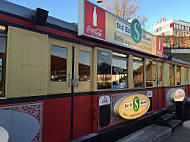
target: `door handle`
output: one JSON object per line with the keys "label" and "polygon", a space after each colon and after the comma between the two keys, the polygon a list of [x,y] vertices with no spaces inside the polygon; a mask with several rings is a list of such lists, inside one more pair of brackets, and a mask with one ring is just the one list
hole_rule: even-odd
{"label": "door handle", "polygon": [[69,87],[71,87],[73,83],[72,76],[69,72]]}
{"label": "door handle", "polygon": [[78,86],[78,77],[76,73],[75,76],[75,86]]}

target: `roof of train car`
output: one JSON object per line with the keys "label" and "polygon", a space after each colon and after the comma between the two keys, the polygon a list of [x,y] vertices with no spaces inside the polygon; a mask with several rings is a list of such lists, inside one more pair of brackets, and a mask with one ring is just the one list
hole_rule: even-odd
{"label": "roof of train car", "polygon": [[[19,17],[21,17],[30,21],[34,21],[33,20],[35,14],[35,10],[32,10],[28,8],[12,3],[4,0],[1,0],[0,8],[0,12]],[[61,20],[51,16],[48,16],[47,20],[47,24],[64,29],[65,29],[72,32],[77,33],[77,23],[69,23],[65,21]],[[173,57],[171,61],[176,62],[181,64],[185,64],[190,66],[190,63],[185,61],[174,58]],[[167,55],[163,55],[163,59],[169,60]]]}

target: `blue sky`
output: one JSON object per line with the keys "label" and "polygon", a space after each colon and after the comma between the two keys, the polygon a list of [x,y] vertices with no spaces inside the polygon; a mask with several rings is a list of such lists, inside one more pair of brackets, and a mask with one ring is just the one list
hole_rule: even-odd
{"label": "blue sky", "polygon": [[[190,22],[189,10],[190,0],[141,0],[139,14],[145,15],[148,19],[148,20],[145,26],[146,26],[146,30],[151,33],[152,33],[154,24],[159,20],[164,17],[168,20],[171,19],[182,20],[188,22]],[[38,7],[45,9],[49,11],[49,15],[53,16],[68,22],[77,22],[78,20],[78,0],[6,0],[16,4],[21,5],[27,7],[31,9],[35,9]],[[91,1],[95,3],[96,3],[96,0],[89,0]]]}

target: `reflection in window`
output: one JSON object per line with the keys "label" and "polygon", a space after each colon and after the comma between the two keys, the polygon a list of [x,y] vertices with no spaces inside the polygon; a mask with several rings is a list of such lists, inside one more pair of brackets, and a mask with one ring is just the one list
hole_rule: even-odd
{"label": "reflection in window", "polygon": [[177,85],[180,85],[181,83],[181,73],[180,68],[181,67],[177,66]]}
{"label": "reflection in window", "polygon": [[113,54],[112,63],[112,73],[113,89],[123,88],[127,88],[127,76],[128,78],[127,73],[127,55],[121,54]]}
{"label": "reflection in window", "polygon": [[158,77],[159,81],[162,81],[162,65],[159,64],[158,67]]}
{"label": "reflection in window", "polygon": [[90,64],[91,60],[90,53],[82,51],[79,51],[79,81],[90,81]]}
{"label": "reflection in window", "polygon": [[5,81],[5,54],[6,42],[6,38],[5,37],[1,37],[0,35],[0,97],[6,96],[4,95],[4,91],[5,85],[4,87],[5,83],[4,85]]}
{"label": "reflection in window", "polygon": [[153,81],[156,81],[156,68],[155,64],[152,63],[152,61],[148,61],[146,64],[146,87],[150,87],[153,86]]}
{"label": "reflection in window", "polygon": [[109,52],[103,51],[101,50],[97,50],[98,57],[97,60],[97,68],[98,80],[97,78],[98,84],[98,89],[111,89],[111,81],[112,83],[111,78],[111,53]]}
{"label": "reflection in window", "polygon": [[188,84],[188,69],[186,68],[184,68],[184,80],[185,84]]}
{"label": "reflection in window", "polygon": [[175,78],[174,73],[174,65],[170,65],[170,85],[175,85],[175,83],[174,76]]}
{"label": "reflection in window", "polygon": [[144,85],[144,73],[143,68],[144,68],[143,64],[143,60],[140,58],[138,58],[134,57],[133,60],[133,86],[136,87],[143,87]]}
{"label": "reflection in window", "polygon": [[62,81],[66,81],[67,73],[67,49],[65,48],[60,47],[52,45],[51,48],[51,81],[62,82]]}

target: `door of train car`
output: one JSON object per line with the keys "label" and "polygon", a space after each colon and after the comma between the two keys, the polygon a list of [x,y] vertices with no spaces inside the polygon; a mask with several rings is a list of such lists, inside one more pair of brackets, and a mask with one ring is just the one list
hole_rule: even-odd
{"label": "door of train car", "polygon": [[[48,94],[55,94],[58,98],[46,100],[45,105],[45,120],[44,127],[47,133],[45,135],[47,141],[67,141],[92,133],[92,117],[91,119],[92,105],[92,60],[93,48],[88,46],[76,44],[71,42],[51,38],[49,39],[50,51],[50,80],[48,84]],[[57,132],[49,135],[50,132]],[[58,116],[54,119],[53,116]]]}
{"label": "door of train car", "polygon": [[88,46],[82,45],[74,45],[72,49],[73,53],[73,60],[72,60],[74,68],[73,75],[73,139],[92,133],[93,127],[92,129],[93,124],[92,115],[93,99],[92,92],[92,68],[93,60],[92,62],[93,56],[93,48]]}

